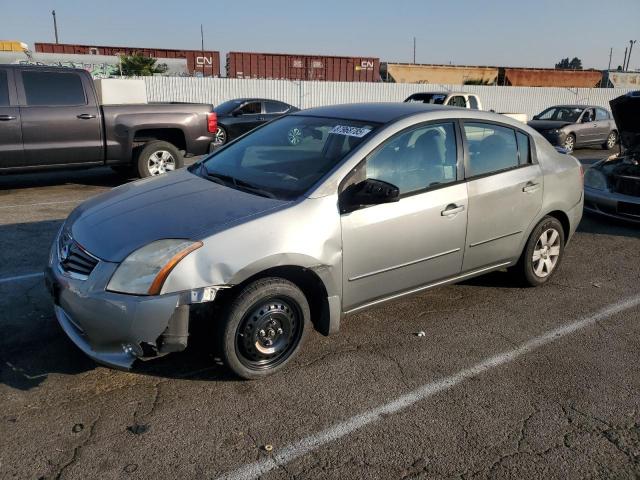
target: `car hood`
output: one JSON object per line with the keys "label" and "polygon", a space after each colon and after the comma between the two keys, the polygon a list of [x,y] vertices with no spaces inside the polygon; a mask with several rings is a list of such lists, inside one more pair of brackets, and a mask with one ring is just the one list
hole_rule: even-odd
{"label": "car hood", "polygon": [[74,239],[90,253],[105,261],[120,262],[135,250],[155,240],[170,238],[182,238],[198,240],[250,218],[281,208],[292,202],[267,198],[226,187],[197,176],[186,169],[182,169],[173,173],[129,183],[97,196],[82,204],[73,211],[66,223]]}
{"label": "car hood", "polygon": [[633,91],[610,101],[610,105],[613,116],[620,135],[620,141],[625,150],[638,152],[640,149],[640,91]]}
{"label": "car hood", "polygon": [[570,122],[561,121],[543,120],[531,120],[526,124],[537,131],[541,131],[553,129],[560,129],[564,127],[571,124]]}

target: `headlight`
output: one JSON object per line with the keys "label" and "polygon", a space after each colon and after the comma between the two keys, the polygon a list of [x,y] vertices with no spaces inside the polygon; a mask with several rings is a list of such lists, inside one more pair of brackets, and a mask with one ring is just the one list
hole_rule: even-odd
{"label": "headlight", "polygon": [[584,177],[584,181],[585,185],[591,188],[604,191],[608,190],[607,181],[605,175],[597,169],[591,168],[586,170]]}
{"label": "headlight", "polygon": [[159,294],[166,279],[172,270],[186,255],[202,246],[202,242],[196,242],[179,239],[166,239],[153,242],[133,252],[119,265],[107,286],[107,290],[124,293],[146,295],[155,295]]}

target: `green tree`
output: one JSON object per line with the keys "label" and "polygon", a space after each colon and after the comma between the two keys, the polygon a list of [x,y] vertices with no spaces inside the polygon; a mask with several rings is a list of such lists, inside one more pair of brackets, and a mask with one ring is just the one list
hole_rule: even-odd
{"label": "green tree", "polygon": [[556,63],[555,66],[556,69],[563,69],[582,70],[582,63],[579,58],[575,57],[571,60],[567,57],[560,60],[560,62]]}
{"label": "green tree", "polygon": [[122,74],[126,76],[150,76],[157,73],[165,73],[168,68],[166,64],[156,64],[157,60],[155,58],[144,56],[138,53],[134,53],[133,55],[122,55],[121,58]]}

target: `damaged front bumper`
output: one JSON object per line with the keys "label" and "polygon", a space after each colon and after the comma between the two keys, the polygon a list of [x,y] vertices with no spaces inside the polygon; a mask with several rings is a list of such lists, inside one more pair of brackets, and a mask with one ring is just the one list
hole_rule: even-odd
{"label": "damaged front bumper", "polygon": [[218,287],[209,287],[155,296],[144,296],[124,294],[106,291],[106,286],[118,264],[100,261],[86,279],[72,278],[59,267],[56,248],[52,248],[49,264],[45,271],[45,283],[53,298],[56,319],[65,333],[77,347],[96,362],[119,369],[130,369],[136,359],[147,359],[183,350],[187,347],[189,324],[189,305],[197,303],[213,301]]}

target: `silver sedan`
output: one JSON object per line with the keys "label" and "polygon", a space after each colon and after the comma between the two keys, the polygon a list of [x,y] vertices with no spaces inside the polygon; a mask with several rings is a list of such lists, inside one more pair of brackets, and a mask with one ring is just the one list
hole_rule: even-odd
{"label": "silver sedan", "polygon": [[229,144],[189,168],[124,185],[81,204],[67,219],[53,244],[46,276],[60,325],[77,346],[96,361],[119,368],[130,368],[137,358],[148,359],[186,348],[192,308],[201,303],[218,331],[211,340],[230,369],[242,378],[257,378],[279,370],[291,360],[312,327],[326,334],[338,331],[342,317],[407,295],[511,266],[525,285],[537,286],[547,283],[559,269],[566,246],[583,215],[582,171],[576,158],[559,153],[533,129],[499,114],[430,105],[389,103],[344,105],[311,109],[284,116]]}

